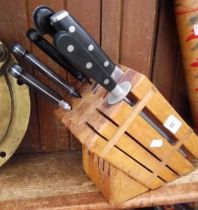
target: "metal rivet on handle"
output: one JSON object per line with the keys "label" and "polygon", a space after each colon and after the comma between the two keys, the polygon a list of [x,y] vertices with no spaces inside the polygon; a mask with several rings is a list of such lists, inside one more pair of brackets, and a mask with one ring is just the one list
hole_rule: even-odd
{"label": "metal rivet on handle", "polygon": [[90,51],[93,51],[94,47],[91,43],[88,47],[89,52]]}
{"label": "metal rivet on handle", "polygon": [[89,69],[93,68],[92,67],[92,63],[91,62],[87,62],[86,64],[86,68]]}
{"label": "metal rivet on handle", "polygon": [[108,80],[110,79],[105,79],[104,82],[105,85],[108,85],[110,81]]}
{"label": "metal rivet on handle", "polygon": [[73,33],[75,32],[75,26],[70,26],[69,29],[70,32]]}
{"label": "metal rivet on handle", "polygon": [[109,61],[105,61],[104,63],[104,67],[108,67],[109,65]]}
{"label": "metal rivet on handle", "polygon": [[74,46],[72,45],[68,45],[67,50],[69,52],[73,52],[74,50]]}

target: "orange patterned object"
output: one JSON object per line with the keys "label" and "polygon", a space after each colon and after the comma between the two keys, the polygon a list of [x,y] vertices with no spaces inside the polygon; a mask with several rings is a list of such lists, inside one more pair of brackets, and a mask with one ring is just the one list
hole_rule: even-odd
{"label": "orange patterned object", "polygon": [[198,0],[175,0],[175,9],[177,25],[180,42],[181,50],[182,51],[183,63],[185,71],[186,81],[187,79],[188,93],[190,102],[192,117],[194,125],[194,127],[198,132]]}

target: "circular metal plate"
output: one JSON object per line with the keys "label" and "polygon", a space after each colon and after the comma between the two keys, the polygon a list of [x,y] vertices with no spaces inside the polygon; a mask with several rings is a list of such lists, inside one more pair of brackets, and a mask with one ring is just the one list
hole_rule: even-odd
{"label": "circular metal plate", "polygon": [[9,89],[4,76],[1,76],[0,79],[0,122],[0,143],[2,142],[8,129],[10,123],[11,117],[11,97]]}
{"label": "circular metal plate", "polygon": [[0,166],[4,164],[14,153],[18,147],[26,131],[28,125],[30,113],[30,101],[29,92],[28,88],[24,85],[20,86],[17,83],[16,79],[9,75],[5,74],[0,76]]}

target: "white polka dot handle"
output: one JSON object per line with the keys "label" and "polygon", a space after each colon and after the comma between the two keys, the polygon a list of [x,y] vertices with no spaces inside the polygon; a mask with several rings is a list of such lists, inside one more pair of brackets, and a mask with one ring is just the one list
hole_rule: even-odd
{"label": "white polka dot handle", "polygon": [[79,43],[69,32],[59,31],[54,38],[54,44],[59,53],[61,53],[64,57],[66,59],[77,69],[87,76],[88,77],[93,79],[94,80],[102,86],[109,92],[113,90],[117,85],[116,83],[108,73],[105,69],[109,64],[109,61],[104,61],[104,62],[101,69],[101,66],[93,56],[90,56],[90,54],[95,48],[91,45],[87,47],[89,48],[85,48],[81,45]]}
{"label": "white polka dot handle", "polygon": [[[116,66],[111,60],[104,52],[94,39],[91,36],[68,12],[64,10],[63,10],[54,14],[51,18],[51,23],[56,30],[57,31],[67,31],[74,39],[78,41],[81,46],[86,49],[87,53],[91,56],[95,58],[100,66],[100,68],[107,72],[110,76],[112,74],[116,67]],[[69,48],[72,49],[74,48]]]}

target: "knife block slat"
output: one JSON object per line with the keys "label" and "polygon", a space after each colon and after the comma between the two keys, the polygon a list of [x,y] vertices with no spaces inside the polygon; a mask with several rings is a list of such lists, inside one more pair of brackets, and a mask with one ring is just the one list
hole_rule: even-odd
{"label": "knife block slat", "polygon": [[[191,172],[194,168],[192,161],[193,158],[198,158],[198,139],[192,130],[182,119],[148,79],[143,75],[129,68],[123,67],[125,73],[120,81],[131,81],[132,86],[128,97],[136,103],[133,107],[124,101],[114,105],[108,105],[106,102],[106,91],[100,87],[95,94],[90,92],[90,87],[85,87],[82,91],[83,99],[73,99],[72,104],[73,108],[71,112],[66,112],[59,110],[57,114],[61,121],[77,138],[83,146],[83,165],[85,171],[106,198],[112,203],[119,203],[130,199],[148,190],[157,188],[181,176]],[[140,115],[142,111],[170,137],[173,142],[170,143]]]}

